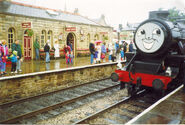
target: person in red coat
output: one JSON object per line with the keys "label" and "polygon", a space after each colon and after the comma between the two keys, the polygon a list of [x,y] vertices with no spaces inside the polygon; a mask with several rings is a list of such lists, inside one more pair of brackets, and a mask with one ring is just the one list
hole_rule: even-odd
{"label": "person in red coat", "polygon": [[69,64],[70,60],[71,49],[70,46],[66,45],[64,45],[64,50],[63,48],[66,60],[66,64]]}
{"label": "person in red coat", "polygon": [[6,40],[2,40],[1,50],[2,54],[3,70],[2,68],[1,71],[2,72],[4,73],[2,74],[6,74],[6,62],[9,54],[7,45],[6,44]]}

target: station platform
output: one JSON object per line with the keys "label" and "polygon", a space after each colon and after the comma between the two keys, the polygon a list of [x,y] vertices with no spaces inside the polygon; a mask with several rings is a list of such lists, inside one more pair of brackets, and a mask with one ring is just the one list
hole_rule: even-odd
{"label": "station platform", "polygon": [[185,94],[183,91],[183,85],[176,89],[176,91],[171,93],[160,100],[147,109],[139,115],[127,123],[128,124],[185,124]]}
{"label": "station platform", "polygon": [[[45,60],[24,60],[21,64],[21,70],[23,71],[17,74],[23,74],[39,72],[47,71],[52,70],[67,68],[75,67],[80,66],[90,65],[90,57],[76,57],[75,59],[74,57],[73,64],[66,64],[65,59],[63,58],[61,59],[51,60],[50,63],[45,63]],[[6,69],[7,74],[6,74],[0,77],[15,75],[18,75],[16,74],[11,74],[11,64],[7,64]],[[106,58],[106,62],[108,62],[108,58]]]}

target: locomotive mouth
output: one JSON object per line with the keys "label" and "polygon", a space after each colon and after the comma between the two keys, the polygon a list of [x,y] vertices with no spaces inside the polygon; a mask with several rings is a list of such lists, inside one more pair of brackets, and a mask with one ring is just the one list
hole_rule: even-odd
{"label": "locomotive mouth", "polygon": [[144,39],[143,41],[143,45],[145,49],[150,50],[153,46],[155,42],[155,40],[151,39]]}

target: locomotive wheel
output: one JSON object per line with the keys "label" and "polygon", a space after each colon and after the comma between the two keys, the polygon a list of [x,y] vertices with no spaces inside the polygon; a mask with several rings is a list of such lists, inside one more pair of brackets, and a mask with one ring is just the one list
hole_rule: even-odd
{"label": "locomotive wheel", "polygon": [[120,81],[120,90],[125,88],[125,82]]}

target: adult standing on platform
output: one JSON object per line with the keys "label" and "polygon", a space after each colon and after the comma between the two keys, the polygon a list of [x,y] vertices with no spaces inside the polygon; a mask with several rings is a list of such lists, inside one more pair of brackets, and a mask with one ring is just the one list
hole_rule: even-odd
{"label": "adult standing on platform", "polygon": [[126,58],[125,54],[127,51],[127,45],[126,41],[123,41],[124,53],[124,61]]}
{"label": "adult standing on platform", "polygon": [[68,44],[69,48],[70,46],[71,51],[73,51],[72,43],[70,41]]}
{"label": "adult standing on platform", "polygon": [[46,56],[46,63],[49,63],[50,61],[50,56],[49,51],[50,53],[50,47],[48,41],[44,47],[44,51]]}
{"label": "adult standing on platform", "polygon": [[94,43],[91,42],[89,45],[89,49],[91,54],[91,59],[90,63],[93,64],[94,60],[95,51],[95,47]]}
{"label": "adult standing on platform", "polygon": [[100,63],[101,57],[101,47],[100,42],[97,42],[96,45],[96,47],[98,54],[97,53],[96,63]]}
{"label": "adult standing on platform", "polygon": [[119,41],[116,41],[115,46],[116,59],[118,61],[120,58],[120,50]]}
{"label": "adult standing on platform", "polygon": [[131,41],[129,45],[129,52],[133,52],[133,42]]}
{"label": "adult standing on platform", "polygon": [[39,52],[40,46],[38,40],[39,39],[36,39],[33,46],[34,46],[36,55],[36,60],[40,59],[39,58]]}
{"label": "adult standing on platform", "polygon": [[55,51],[54,56],[55,58],[60,57],[59,45],[57,40],[56,39],[54,46]]}
{"label": "adult standing on platform", "polygon": [[2,40],[1,50],[2,54],[2,55],[3,69],[2,67],[1,72],[3,72],[3,74],[6,74],[6,63],[9,52],[8,53],[8,48],[6,44],[6,40]]}
{"label": "adult standing on platform", "polygon": [[21,67],[22,55],[22,51],[21,47],[19,43],[19,40],[16,40],[15,43],[12,44],[12,52],[15,51],[17,51],[18,60],[17,61],[17,65],[15,73],[20,72],[22,72]]}
{"label": "adult standing on platform", "polygon": [[101,56],[102,62],[105,62],[105,58],[106,50],[106,46],[105,48],[106,43],[104,41],[101,47]]}
{"label": "adult standing on platform", "polygon": [[113,53],[113,50],[112,43],[109,43],[108,48],[109,58],[109,62],[112,62],[112,58],[114,57],[112,57]]}

